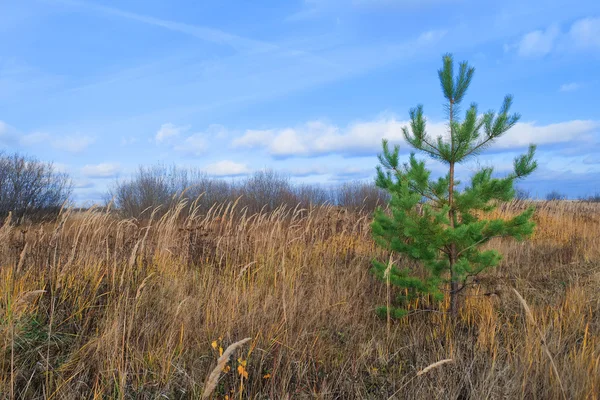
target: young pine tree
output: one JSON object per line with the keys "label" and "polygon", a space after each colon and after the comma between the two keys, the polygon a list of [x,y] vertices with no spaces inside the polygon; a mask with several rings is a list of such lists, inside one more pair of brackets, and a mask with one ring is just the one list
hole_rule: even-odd
{"label": "young pine tree", "polygon": [[[534,159],[535,146],[530,144],[528,153],[514,159],[514,171],[503,178],[492,177],[493,168],[485,167],[473,174],[469,183],[459,190],[460,183],[455,177],[455,166],[478,155],[518,122],[520,115],[510,113],[512,97],[506,96],[499,113],[489,112],[478,114],[477,104],[470,104],[463,119],[459,119],[460,107],[473,77],[474,69],[465,62],[460,63],[456,77],[452,55],[444,55],[442,69],[438,71],[441,87],[445,98],[448,123],[446,135],[433,138],[428,135],[422,105],[410,110],[410,128],[403,127],[404,138],[412,147],[447,166],[448,173],[436,180],[430,178],[431,172],[425,168],[425,162],[418,160],[412,152],[407,163],[400,165],[398,145],[391,151],[387,141],[383,139],[383,151],[379,156],[381,165],[377,167],[376,185],[390,193],[389,211],[376,210],[372,227],[373,236],[378,245],[391,252],[390,263],[373,262],[373,272],[379,278],[401,289],[394,306],[380,308],[381,312],[398,318],[407,312],[401,307],[408,297],[430,296],[440,301],[449,293],[451,314],[456,315],[459,309],[459,293],[469,284],[470,279],[500,262],[501,256],[496,250],[481,250],[481,246],[493,238],[502,237],[513,237],[520,240],[533,233],[533,207],[509,220],[484,218],[500,202],[512,200],[515,195],[514,182],[532,173],[537,165]],[[404,260],[411,260],[412,267],[395,265],[392,261],[393,254],[405,254]]]}

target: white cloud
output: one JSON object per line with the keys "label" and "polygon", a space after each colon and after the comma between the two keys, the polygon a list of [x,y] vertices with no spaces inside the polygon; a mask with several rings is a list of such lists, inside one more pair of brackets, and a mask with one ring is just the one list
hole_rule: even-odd
{"label": "white cloud", "polygon": [[523,57],[541,57],[555,51],[560,52],[582,51],[589,50],[600,50],[600,17],[593,18],[590,17],[577,20],[565,31],[561,30],[558,25],[552,25],[544,30],[537,30],[527,33],[516,43],[505,45],[505,51],[516,50],[519,55]]}
{"label": "white cloud", "polygon": [[583,49],[600,49],[600,17],[595,18],[584,18],[577,21],[571,26],[569,33],[569,37],[574,46]]}
{"label": "white cloud", "polygon": [[275,135],[275,131],[269,130],[247,130],[245,134],[242,136],[233,140],[232,143],[233,147],[244,147],[251,148],[260,147],[266,143],[272,140]]}
{"label": "white cloud", "polygon": [[[319,135],[318,131],[311,131],[310,126],[306,126],[310,129],[304,132],[299,132],[293,129],[288,128],[280,132],[274,137],[269,146],[271,153],[278,156],[301,155],[311,153],[311,145],[306,138],[310,137],[315,140]],[[323,135],[327,134],[327,132],[323,130]]]}
{"label": "white cloud", "polygon": [[206,152],[208,144],[203,134],[199,133],[188,136],[181,144],[175,146],[174,149],[178,151],[184,152],[193,155],[200,155]]}
{"label": "white cloud", "polygon": [[[287,128],[279,130],[269,130],[261,131],[249,130],[242,137],[235,139],[232,143],[234,147],[259,148],[264,148],[272,155],[278,157],[303,156],[314,156],[326,154],[340,154],[348,156],[375,154],[379,151],[382,139],[386,138],[395,143],[403,142],[402,127],[407,125],[408,121],[401,121],[389,116],[366,122],[357,122],[343,128],[321,121],[311,121],[296,128]],[[443,134],[445,127],[444,123],[429,123],[429,132],[435,136]]]}
{"label": "white cloud", "polygon": [[[15,138],[21,146],[28,146],[45,145],[50,146],[55,149],[75,153],[80,153],[96,141],[93,136],[77,134],[64,136],[58,136],[50,134],[46,132],[34,132],[27,134],[18,133],[15,129],[7,125],[7,133],[10,135],[9,138]],[[0,138],[1,140],[3,126],[0,120]]]}
{"label": "white cloud", "polygon": [[[409,150],[403,139],[402,126],[408,126],[409,121],[400,121],[393,117],[384,117],[370,121],[353,123],[344,128],[320,121],[312,121],[296,128],[289,128],[262,131],[250,130],[232,142],[233,147],[242,148],[257,148],[266,150],[273,157],[309,157],[332,154],[338,154],[344,156],[361,156],[379,154],[381,147],[381,141],[384,137],[394,144],[400,144],[402,150]],[[558,143],[566,143],[576,139],[581,140],[591,140],[600,128],[600,122],[587,120],[575,120],[540,126],[533,122],[519,122],[494,144],[493,148],[500,149],[521,148],[533,143],[544,145]],[[427,121],[427,132],[432,137],[447,136],[447,127],[445,122]]]}
{"label": "white cloud", "polygon": [[[189,133],[191,125],[182,126],[178,126],[171,123],[164,123],[159,129],[155,136],[156,143],[167,143],[172,146],[173,150],[192,155],[197,156],[205,153],[209,146],[209,139],[223,139],[228,135],[228,131],[221,125],[215,124],[210,125],[205,132]],[[184,138],[182,134],[187,134]]]}
{"label": "white cloud", "polygon": [[161,125],[160,129],[156,132],[155,139],[157,143],[161,143],[166,141],[170,139],[178,137],[180,134],[189,130],[191,126],[177,126],[171,123],[166,123]]}
{"label": "white cloud", "polygon": [[89,189],[95,187],[95,184],[91,181],[90,180],[76,179],[77,180],[73,180],[73,188],[76,189]]}
{"label": "white cloud", "polygon": [[53,163],[54,170],[59,173],[68,173],[70,172],[70,168],[69,165],[62,163]]}
{"label": "white cloud", "polygon": [[295,177],[306,177],[320,175],[324,175],[332,173],[333,168],[331,166],[317,165],[312,165],[307,167],[294,168],[290,169],[284,171],[285,174]]}
{"label": "white cloud", "polygon": [[101,163],[94,165],[86,165],[81,169],[81,173],[85,176],[89,178],[111,178],[117,176],[121,169],[120,165],[115,163]]}
{"label": "white cloud", "polygon": [[121,146],[127,146],[132,145],[138,142],[139,140],[138,138],[130,136],[131,137],[122,137],[121,140]]}
{"label": "white cloud", "polygon": [[597,132],[600,127],[599,121],[581,120],[574,120],[541,126],[537,126],[534,122],[518,123],[494,144],[494,148],[501,149],[514,148],[527,146],[530,143],[541,145],[561,143],[567,143],[578,139],[586,140],[591,138]]}
{"label": "white cloud", "polygon": [[245,175],[251,172],[247,165],[228,160],[223,160],[206,166],[201,169],[209,175],[218,176],[232,176]]}
{"label": "white cloud", "polygon": [[584,164],[600,164],[600,155],[588,155],[583,161]]}
{"label": "white cloud", "polygon": [[21,132],[7,123],[0,121],[0,143],[7,144],[25,146],[31,146],[44,144],[55,149],[74,153],[78,153],[84,150],[95,141],[95,138],[87,135],[77,134],[59,137],[45,132],[37,132],[27,133]]}
{"label": "white cloud", "polygon": [[558,26],[554,25],[548,28],[544,31],[540,30],[533,31],[525,34],[516,46],[519,55],[525,57],[536,57],[543,56],[551,52],[560,33]]}
{"label": "white cloud", "polygon": [[45,132],[33,132],[33,133],[22,135],[19,140],[20,144],[24,146],[33,146],[46,143],[56,149],[73,153],[77,153],[81,152],[95,142],[95,138],[87,135],[73,135],[61,137],[57,137]]}
{"label": "white cloud", "polygon": [[447,3],[457,3],[462,0],[353,0],[352,3],[357,6],[363,6],[386,7],[423,7],[442,4]]}
{"label": "white cloud", "polygon": [[571,83],[569,83],[561,85],[559,91],[562,92],[567,92],[574,91],[580,88],[581,88],[581,84],[573,82]]}
{"label": "white cloud", "polygon": [[352,11],[356,11],[394,9],[413,9],[424,8],[444,4],[458,3],[463,0],[304,0],[304,5],[303,9],[287,18],[288,21],[303,20],[333,13],[337,14]]}
{"label": "white cloud", "polygon": [[333,173],[340,179],[360,179],[364,178],[375,177],[376,173],[376,169],[374,166],[366,168],[351,166],[345,167],[338,170]]}
{"label": "white cloud", "polygon": [[357,179],[375,176],[375,167],[366,168],[358,166],[342,166],[327,164],[319,164],[317,165],[312,165],[307,167],[293,168],[284,171],[284,173],[293,177],[300,178],[315,176],[330,175],[337,180],[340,179]]}
{"label": "white cloud", "polygon": [[21,137],[20,142],[22,145],[29,146],[49,141],[51,137],[48,133],[42,132],[33,132],[35,133],[28,134]]}
{"label": "white cloud", "polygon": [[78,0],[62,0],[62,3],[72,6],[85,8],[92,11],[98,12],[103,14],[117,16],[126,19],[154,26],[175,32],[189,35],[208,42],[219,44],[225,44],[237,49],[246,49],[252,51],[262,52],[267,50],[271,50],[276,47],[272,44],[239,36],[231,33],[199,25],[193,25],[176,21],[161,19],[143,14],[139,14],[112,7],[104,6]]}
{"label": "white cloud", "polygon": [[207,129],[205,132],[206,135],[212,138],[214,138],[223,139],[228,137],[230,133],[223,125],[217,124],[211,124]]}
{"label": "white cloud", "polygon": [[11,143],[14,141],[16,134],[14,128],[2,121],[0,121],[0,143],[5,143],[3,144]]}
{"label": "white cloud", "polygon": [[84,150],[93,143],[95,142],[95,138],[85,135],[72,135],[60,138],[56,138],[52,139],[52,146],[57,149],[66,151],[74,153],[78,153]]}
{"label": "white cloud", "polygon": [[420,35],[417,40],[418,43],[422,44],[433,43],[437,42],[443,38],[447,34],[447,30],[431,30],[426,32],[425,32]]}

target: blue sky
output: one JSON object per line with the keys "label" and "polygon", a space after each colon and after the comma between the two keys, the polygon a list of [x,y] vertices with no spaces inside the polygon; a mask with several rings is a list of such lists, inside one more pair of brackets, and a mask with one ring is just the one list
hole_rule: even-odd
{"label": "blue sky", "polygon": [[[209,174],[229,178],[265,168],[274,168],[297,181],[329,183],[372,177],[382,136],[409,150],[400,137],[411,107],[423,103],[431,134],[444,132],[442,100],[437,75],[443,53],[452,52],[457,60],[467,60],[477,69],[466,103],[477,101],[481,110],[497,109],[506,93],[515,95],[514,109],[523,115],[520,123],[478,160],[480,165],[494,165],[499,174],[508,172],[512,160],[531,142],[538,143],[539,170],[520,185],[541,197],[554,188],[573,197],[600,192],[600,2],[593,0],[476,1],[472,0],[297,0],[291,1],[173,0],[27,0],[0,2],[0,150],[22,152],[50,161],[74,177],[77,202],[98,200],[114,179],[125,179],[141,164],[163,163],[202,169]],[[473,162],[458,171],[466,178],[476,166]],[[441,166],[431,162],[431,168],[439,174]]]}

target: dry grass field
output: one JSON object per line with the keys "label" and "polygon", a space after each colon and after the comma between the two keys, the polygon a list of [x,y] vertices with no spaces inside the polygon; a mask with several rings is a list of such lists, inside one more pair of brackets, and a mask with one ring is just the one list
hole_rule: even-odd
{"label": "dry grass field", "polygon": [[[386,286],[369,273],[371,258],[388,259],[370,240],[370,216],[327,206],[308,210],[280,209],[271,213],[248,215],[231,204],[221,205],[204,215],[191,211],[180,217],[186,203],[163,216],[142,221],[120,218],[103,211],[63,212],[57,223],[20,227],[6,223],[0,230],[0,399],[186,399],[190,398],[321,399],[436,399],[600,399],[600,203],[536,202],[536,232],[530,241],[498,240],[491,243],[505,255],[500,267],[485,275],[466,293],[461,313],[455,321],[445,311],[446,306],[414,301],[409,316],[388,326],[373,310],[386,302]],[[519,202],[501,206],[496,212],[507,217],[528,204]],[[228,363],[216,365],[221,352],[233,353]],[[226,351],[228,346],[245,338],[250,340]]]}

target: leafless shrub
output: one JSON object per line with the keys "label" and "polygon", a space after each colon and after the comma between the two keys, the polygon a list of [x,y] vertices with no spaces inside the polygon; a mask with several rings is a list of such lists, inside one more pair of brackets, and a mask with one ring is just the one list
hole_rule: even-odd
{"label": "leafless shrub", "polygon": [[363,210],[373,210],[379,206],[383,206],[388,202],[389,196],[388,194],[377,187],[371,182],[357,181],[345,183],[335,190],[335,202],[336,204],[354,211]]}
{"label": "leafless shrub", "polygon": [[53,164],[40,161],[36,159],[18,154],[7,155],[0,153],[0,218],[4,219],[12,211],[13,221],[18,222],[25,218],[32,220],[38,220],[56,215],[62,206],[68,201],[72,191],[71,181],[67,174],[57,172]]}
{"label": "leafless shrub", "polygon": [[550,201],[555,200],[563,200],[567,199],[567,196],[564,194],[556,190],[553,190],[546,195],[546,200]]}
{"label": "leafless shrub", "polygon": [[255,213],[262,210],[267,211],[272,211],[282,205],[295,205],[296,199],[292,191],[292,187],[287,177],[271,170],[265,170],[256,172],[240,185],[240,193],[242,196],[242,206],[248,207],[250,213]]}
{"label": "leafless shrub", "polygon": [[528,190],[521,187],[517,187],[515,190],[515,199],[520,200],[526,200],[531,199],[531,192]]}
{"label": "leafless shrub", "polygon": [[582,201],[596,203],[600,203],[600,192],[597,192],[597,193],[582,197],[582,198],[579,199]]}
{"label": "leafless shrub", "polygon": [[[246,209],[248,216],[260,212],[271,212],[283,206],[291,209],[298,207],[305,209],[326,204],[338,205],[353,211],[371,211],[387,202],[388,196],[371,182],[350,182],[334,186],[328,186],[313,184],[292,184],[287,176],[271,170],[258,171],[246,178],[238,181],[213,178],[198,170],[158,165],[151,167],[140,167],[131,180],[116,182],[106,197],[114,202],[116,207],[124,216],[148,218],[150,214],[160,208],[157,214],[162,215],[184,200],[198,212],[205,214],[216,204],[224,204],[228,202],[237,202],[237,208]],[[186,216],[189,209],[181,211],[181,216]]]}

